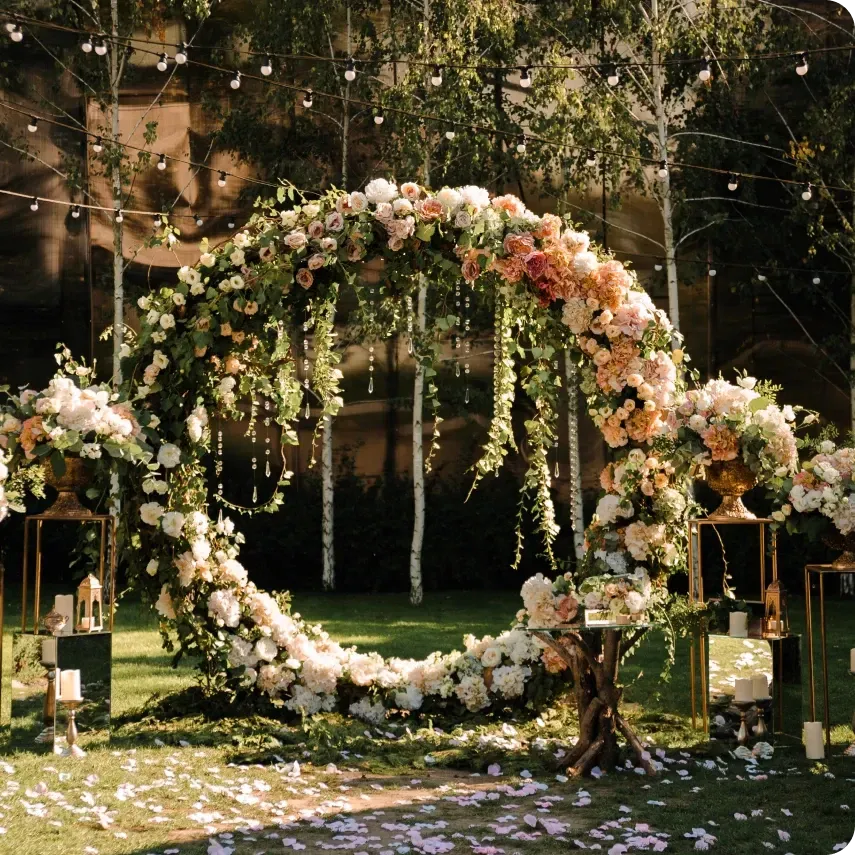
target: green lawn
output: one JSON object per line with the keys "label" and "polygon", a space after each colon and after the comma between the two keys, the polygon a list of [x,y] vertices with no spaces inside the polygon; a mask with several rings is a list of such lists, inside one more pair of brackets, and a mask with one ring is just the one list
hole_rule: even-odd
{"label": "green lawn", "polygon": [[[146,855],[152,853],[262,855],[292,851],[295,846],[338,846],[352,852],[423,853],[411,834],[418,821],[422,837],[444,835],[453,855],[464,853],[557,855],[574,848],[573,840],[602,844],[604,852],[630,835],[622,829],[644,822],[654,832],[669,834],[667,852],[694,852],[694,840],[682,836],[701,827],[718,839],[714,848],[729,855],[755,855],[766,842],[783,855],[826,855],[851,837],[855,759],[835,757],[829,766],[807,764],[799,747],[781,744],[759,775],[725,753],[719,765],[708,768],[711,756],[698,733],[689,728],[685,645],[681,646],[670,684],[659,679],[664,653],[661,639],[653,638],[625,666],[627,711],[652,745],[667,749],[664,775],[649,783],[629,772],[583,783],[560,782],[547,764],[555,738],[566,738],[575,725],[573,713],[560,706],[535,720],[524,717],[504,725],[476,717],[465,722],[391,721],[379,730],[331,715],[303,726],[250,716],[210,720],[197,709],[181,715],[182,691],[194,685],[192,664],[170,669],[151,614],[126,601],[118,613],[114,646],[114,739],[78,761],[8,749],[0,755],[0,853],[19,855]],[[423,608],[413,609],[402,595],[298,595],[292,609],[323,625],[339,640],[394,655],[420,657],[435,649],[453,650],[465,633],[497,633],[508,625],[519,603],[517,594],[457,592],[428,595]],[[849,740],[847,724],[855,707],[855,679],[847,677],[849,648],[855,646],[851,602],[832,602],[829,612],[832,700],[838,745]],[[12,625],[20,619],[15,601],[8,601],[4,658],[10,658]],[[549,789],[526,794],[524,769]],[[794,631],[798,631],[802,605],[791,604]],[[502,766],[499,778],[484,775],[492,762]],[[156,694],[174,701],[142,708]],[[303,764],[299,778],[284,764],[296,760]],[[474,794],[489,789],[487,800]]]}

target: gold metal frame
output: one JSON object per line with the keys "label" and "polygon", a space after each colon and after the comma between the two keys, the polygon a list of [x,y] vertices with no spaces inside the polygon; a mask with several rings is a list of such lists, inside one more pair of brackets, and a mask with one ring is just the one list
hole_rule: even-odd
{"label": "gold metal frame", "polygon": [[[24,536],[21,631],[26,634],[28,622],[28,593],[30,554],[30,533],[31,523],[35,525],[35,546],[33,633],[40,634],[41,587],[42,565],[42,526],[45,521],[58,522],[100,523],[99,572],[99,582],[104,586],[105,574],[109,573],[109,631],[113,632],[115,599],[117,544],[117,529],[115,517],[109,514],[88,514],[70,514],[61,516],[50,514],[27,515],[24,520]],[[106,553],[109,548],[109,559]]]}
{"label": "gold metal frame", "polygon": [[829,692],[827,642],[824,581],[826,575],[839,575],[853,572],[851,568],[838,568],[831,565],[807,564],[805,568],[805,578],[806,631],[808,643],[808,673],[810,685],[810,721],[816,721],[816,694],[814,668],[814,655],[811,580],[811,573],[817,574],[819,585],[820,620],[820,630],[824,709],[823,710],[823,724],[825,735],[826,756],[830,757],[831,751],[830,703]]}
{"label": "gold metal frame", "polygon": [[[737,525],[750,525],[759,527],[759,557],[761,598],[766,588],[766,527],[774,521],[768,518],[745,519],[741,518],[724,518],[720,519],[699,518],[688,521],[688,566],[689,588],[688,594],[690,602],[705,602],[703,586],[702,561],[702,535],[704,526]],[[708,732],[709,726],[708,699],[707,646],[708,632],[697,632],[692,638],[690,645],[690,662],[691,710],[692,728],[697,730],[697,690],[696,651],[698,654],[698,660],[701,690],[701,721],[703,730]],[[778,575],[776,532],[772,529],[770,541],[772,581],[777,581]],[[697,550],[695,546],[695,538],[697,538]]]}

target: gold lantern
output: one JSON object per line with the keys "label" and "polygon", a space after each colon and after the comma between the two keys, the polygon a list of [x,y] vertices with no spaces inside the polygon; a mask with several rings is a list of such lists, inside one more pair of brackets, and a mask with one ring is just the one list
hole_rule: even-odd
{"label": "gold lantern", "polygon": [[786,592],[780,581],[776,579],[766,588],[764,595],[764,609],[765,615],[763,621],[763,638],[777,638],[787,636],[789,632]]}
{"label": "gold lantern", "polygon": [[[76,632],[100,632],[103,628],[103,586],[95,575],[89,574],[81,583],[78,590]],[[96,604],[98,608],[98,616],[96,622],[95,611]]]}

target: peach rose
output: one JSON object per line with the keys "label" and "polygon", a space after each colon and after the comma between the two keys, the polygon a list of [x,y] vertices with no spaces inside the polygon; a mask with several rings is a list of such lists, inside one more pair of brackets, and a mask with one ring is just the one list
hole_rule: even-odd
{"label": "peach rose", "polygon": [[312,273],[308,268],[302,268],[297,271],[295,278],[298,284],[305,289],[310,288],[315,280]]}
{"label": "peach rose", "polygon": [[535,247],[534,239],[532,235],[527,232],[522,234],[509,234],[504,237],[503,246],[507,254],[525,257],[534,251]]}

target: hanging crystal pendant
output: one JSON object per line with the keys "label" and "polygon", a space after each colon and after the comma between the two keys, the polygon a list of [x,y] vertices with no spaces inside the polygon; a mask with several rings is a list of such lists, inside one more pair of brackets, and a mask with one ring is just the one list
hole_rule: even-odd
{"label": "hanging crystal pendant", "polygon": [[257,494],[257,488],[254,484],[252,499],[253,503],[257,502],[258,497]]}
{"label": "hanging crystal pendant", "polygon": [[407,348],[409,356],[410,355],[412,355],[413,351],[413,343],[412,338],[408,338],[408,344]]}
{"label": "hanging crystal pendant", "polygon": [[369,394],[373,394],[374,386],[373,374],[369,379],[368,392]]}
{"label": "hanging crystal pendant", "polygon": [[464,400],[465,404],[468,404],[470,400],[470,393],[468,385],[465,390]]}
{"label": "hanging crystal pendant", "polygon": [[310,404],[308,398],[306,400],[305,411],[304,415],[306,419],[309,419],[311,415]]}
{"label": "hanging crystal pendant", "polygon": [[460,365],[458,361],[455,361],[455,377],[460,377],[461,372],[460,369]]}
{"label": "hanging crystal pendant", "polygon": [[265,473],[265,477],[269,478],[271,475],[270,463],[269,458],[266,462]]}
{"label": "hanging crystal pendant", "polygon": [[560,470],[558,461],[556,459],[554,471],[554,476],[556,479],[560,477]]}

